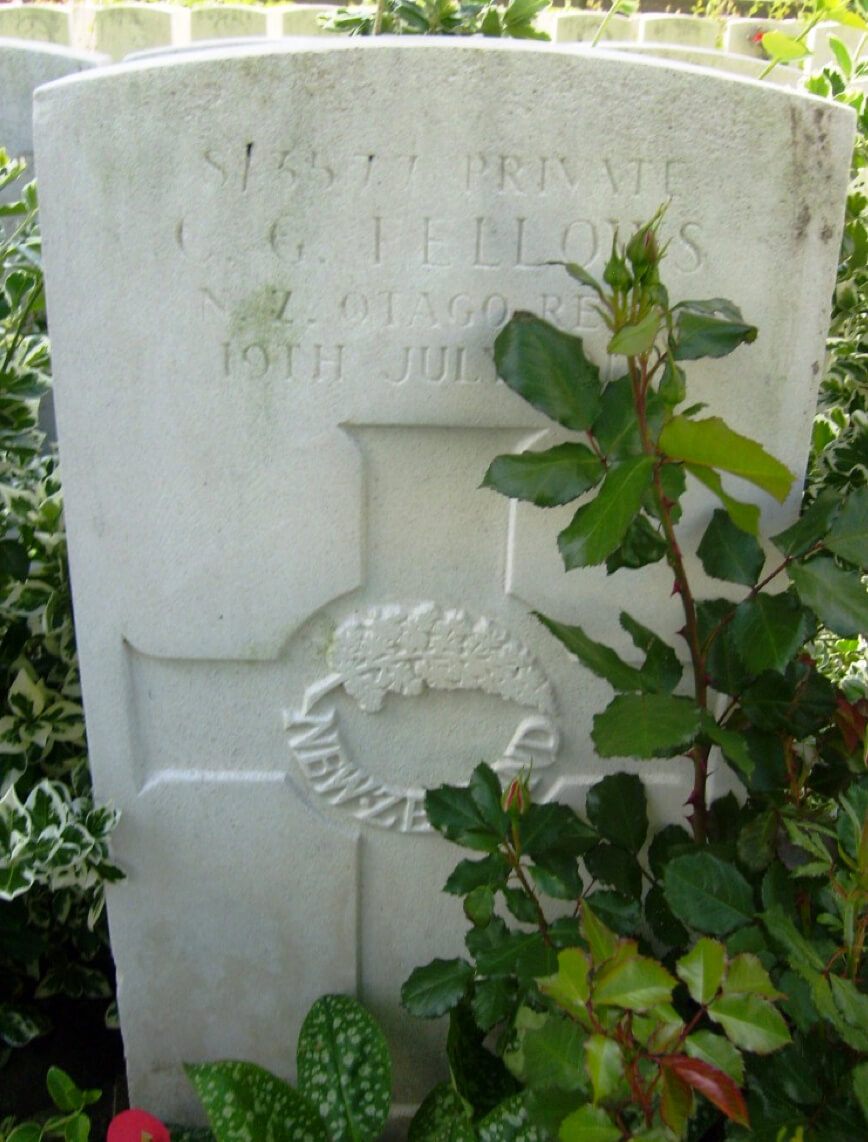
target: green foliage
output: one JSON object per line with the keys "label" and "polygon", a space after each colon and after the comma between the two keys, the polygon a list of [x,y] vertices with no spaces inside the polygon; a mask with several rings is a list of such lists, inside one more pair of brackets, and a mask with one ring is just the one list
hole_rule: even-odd
{"label": "green foliage", "polygon": [[503,6],[492,0],[386,0],[380,6],[364,5],[336,9],[334,13],[320,18],[324,30],[359,35],[369,35],[382,33],[422,35],[477,35],[526,39],[548,40],[549,36],[535,26],[536,17],[549,6],[549,0],[511,0]]}
{"label": "green foliage", "polygon": [[[35,186],[30,182],[16,200],[0,206],[0,676],[0,968],[0,1042],[19,1048],[49,1028],[48,1003],[53,995],[110,997],[112,989],[107,937],[102,914],[102,882],[121,876],[108,857],[108,838],[118,815],[109,807],[95,807],[91,796],[69,586],[64,525],[56,456],[48,450],[38,423],[39,405],[50,383]],[[22,176],[24,167],[0,150],[0,188],[9,190]]]}
{"label": "green foliage", "polygon": [[[441,786],[425,798],[429,821],[448,840],[485,855],[460,861],[445,890],[465,898],[467,957],[416,968],[402,992],[406,1007],[424,1018],[449,1013],[453,1027],[470,1015],[522,1089],[508,1098],[523,1106],[530,1129],[565,1142],[689,1139],[693,1142],[749,1137],[825,1142],[864,1136],[868,1109],[868,997],[864,982],[868,905],[868,778],[864,778],[868,708],[865,691],[837,689],[806,650],[822,624],[845,640],[868,628],[868,594],[861,579],[868,562],[868,499],[861,481],[817,492],[800,521],[763,543],[758,508],[725,492],[724,478],[732,475],[783,501],[793,478],[764,448],[688,402],[686,364],[703,356],[720,357],[750,345],[757,334],[731,303],[718,298],[672,305],[660,280],[660,213],[623,245],[615,244],[601,284],[578,265],[565,270],[595,295],[610,332],[609,351],[626,357],[623,375],[606,383],[576,339],[526,313],[516,315],[495,342],[495,360],[504,383],[562,427],[581,436],[545,453],[496,458],[484,478],[485,487],[538,505],[577,504],[558,542],[566,571],[605,562],[610,576],[665,558],[683,611],[686,654],[624,612],[619,621],[636,649],[629,656],[591,638],[580,627],[537,616],[568,652],[616,691],[606,709],[594,717],[592,738],[598,756],[643,759],[686,755],[692,768],[689,831],[673,823],[651,836],[644,785],[636,774],[616,773],[590,786],[583,819],[564,805],[535,805],[523,777],[501,794],[494,772],[481,764],[467,787]],[[462,1139],[490,1112],[458,1078],[467,1062],[457,1048],[449,1055],[454,1087],[438,1098],[438,1131],[459,1120]],[[678,528],[684,491],[694,478],[720,500],[690,553]],[[728,762],[744,789],[742,806],[731,795],[709,804],[708,767]],[[725,585],[725,597],[697,598],[692,577],[695,566]]]}
{"label": "green foliage", "polygon": [[97,1090],[81,1090],[65,1071],[57,1067],[50,1067],[47,1073],[46,1083],[49,1097],[59,1113],[52,1114],[41,1122],[29,1122],[16,1124],[11,1120],[0,1120],[0,1142],[39,1142],[50,1138],[63,1139],[67,1142],[88,1142],[91,1124],[86,1108],[99,1100],[101,1092]]}
{"label": "green foliage", "polygon": [[353,998],[327,994],[316,1001],[304,1021],[297,1046],[298,1088],[253,1063],[234,1061],[184,1065],[186,1071],[205,1110],[216,1142],[259,1142],[266,1137],[274,1142],[374,1142],[386,1123],[391,1102],[391,1065],[384,1036],[373,1018]]}

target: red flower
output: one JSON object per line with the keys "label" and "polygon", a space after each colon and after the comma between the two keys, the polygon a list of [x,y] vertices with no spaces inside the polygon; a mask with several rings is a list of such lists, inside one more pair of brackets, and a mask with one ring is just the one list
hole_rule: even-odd
{"label": "red flower", "polygon": [[171,1142],[169,1132],[164,1124],[157,1118],[140,1109],[129,1109],[115,1116],[108,1127],[106,1142]]}

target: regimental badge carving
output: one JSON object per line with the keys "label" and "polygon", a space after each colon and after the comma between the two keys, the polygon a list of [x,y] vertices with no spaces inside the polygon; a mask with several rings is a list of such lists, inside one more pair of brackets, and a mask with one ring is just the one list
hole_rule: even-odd
{"label": "regimental badge carving", "polygon": [[475,617],[460,609],[442,609],[430,601],[410,608],[394,605],[371,608],[346,620],[336,629],[327,657],[333,672],[308,686],[299,709],[283,711],[289,747],[311,790],[332,806],[340,806],[365,824],[406,833],[430,831],[423,807],[424,789],[384,784],[350,756],[343,739],[337,709],[327,698],[340,688],[367,714],[381,712],[387,694],[417,698],[426,690],[477,690],[533,710],[520,721],[501,757],[492,766],[507,781],[532,763],[531,786],[537,786],[557,757],[560,735],[554,719],[555,703],[551,684],[530,651],[500,625],[487,617]]}

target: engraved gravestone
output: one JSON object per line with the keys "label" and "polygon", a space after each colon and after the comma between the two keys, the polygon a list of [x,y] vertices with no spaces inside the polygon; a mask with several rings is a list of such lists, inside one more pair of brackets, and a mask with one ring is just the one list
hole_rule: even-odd
{"label": "engraved gravestone", "polygon": [[[834,275],[853,128],[851,112],[830,103],[701,70],[544,44],[378,40],[209,49],[146,60],[41,90],[36,104],[46,262],[76,616],[96,791],[123,809],[115,851],[129,878],[110,892],[109,910],[132,1098],[169,1118],[195,1114],[180,1060],[243,1056],[290,1075],[294,1040],[306,1007],[322,991],[354,990],[384,1022],[394,1047],[396,1100],[411,1104],[444,1069],[436,1032],[399,1014],[398,987],[415,963],[458,951],[463,924],[458,902],[438,892],[455,854],[425,827],[423,787],[466,778],[482,758],[508,777],[533,758],[537,796],[581,799],[586,785],[617,765],[595,761],[587,743],[591,713],[606,703],[606,686],[582,674],[527,612],[532,605],[611,640],[625,589],[636,617],[665,632],[679,625],[676,603],[655,612],[642,584],[666,582],[664,572],[563,575],[553,538],[568,517],[514,506],[477,486],[494,454],[553,443],[546,424],[495,379],[491,343],[512,309],[525,307],[586,338],[601,361],[606,341],[588,294],[551,261],[574,260],[601,271],[617,225],[631,228],[667,200],[668,278],[674,297],[730,296],[762,330],[756,345],[696,369],[700,394],[802,472]],[[689,776],[672,762],[644,764],[658,815],[679,815]],[[697,496],[683,526],[696,529],[707,505]],[[794,511],[796,498],[771,516],[775,526]]]}

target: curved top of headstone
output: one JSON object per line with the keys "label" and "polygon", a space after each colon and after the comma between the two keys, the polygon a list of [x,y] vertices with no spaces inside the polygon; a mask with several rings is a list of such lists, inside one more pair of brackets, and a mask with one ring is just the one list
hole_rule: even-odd
{"label": "curved top of headstone", "polygon": [[30,163],[32,155],[32,94],[37,87],[44,83],[110,62],[109,57],[98,53],[76,50],[65,46],[0,37],[0,144],[14,157],[22,156]]}
{"label": "curved top of headstone", "polygon": [[[86,556],[124,562],[126,591],[148,601],[121,624],[139,649],[247,657],[277,653],[289,630],[350,570],[340,544],[358,522],[354,475],[371,426],[539,430],[543,419],[495,379],[493,340],[511,310],[529,310],[584,338],[587,352],[606,369],[606,336],[587,291],[569,279],[557,262],[577,262],[602,275],[616,226],[626,233],[666,203],[667,281],[673,299],[730,297],[761,333],[739,358],[696,363],[694,392],[721,410],[736,430],[768,440],[794,472],[803,472],[833,284],[855,123],[850,108],[751,80],[652,59],[547,44],[409,37],[224,46],[139,60],[53,83],[37,93],[35,123],[60,442],[70,512],[87,501],[94,541]],[[96,463],[111,475],[112,497],[90,502]],[[206,521],[202,497],[233,507],[218,529]],[[340,524],[322,523],[331,508],[304,515],[305,496],[339,508]],[[297,556],[280,555],[284,536],[297,540]],[[103,548],[108,536],[123,536],[119,553]]]}

